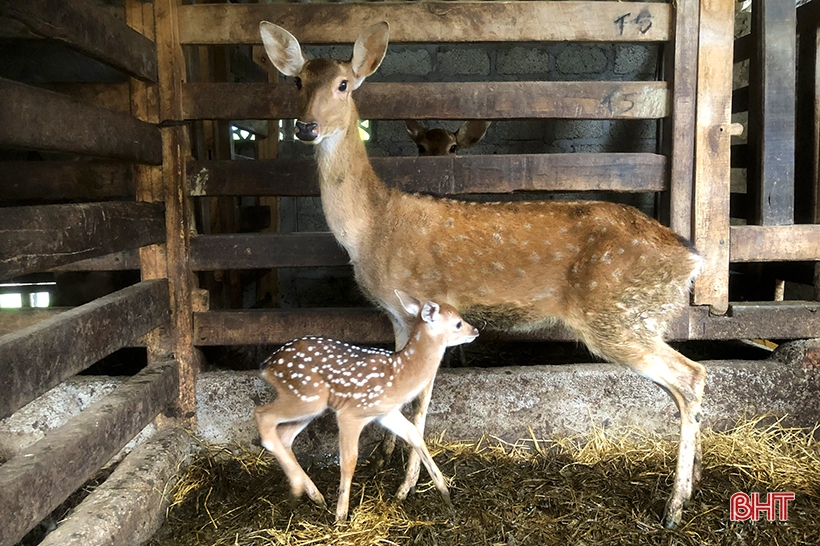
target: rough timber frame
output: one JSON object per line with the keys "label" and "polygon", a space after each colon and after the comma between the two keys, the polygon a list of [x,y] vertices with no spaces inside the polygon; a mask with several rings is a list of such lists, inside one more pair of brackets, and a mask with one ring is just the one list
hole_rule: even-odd
{"label": "rough timber frame", "polygon": [[[82,0],[65,0],[56,12],[43,9],[44,0],[0,0],[0,26],[13,21],[20,35],[53,38],[130,75],[127,85],[59,85],[36,87],[0,79],[0,146],[96,155],[107,161],[10,163],[0,170],[0,199],[42,202],[51,198],[93,200],[135,198],[133,202],[27,206],[10,209],[19,224],[40,221],[52,231],[80,216],[91,226],[55,248],[31,234],[19,235],[37,250],[0,256],[0,277],[39,271],[141,269],[143,282],[74,310],[0,316],[0,361],[20,362],[1,372],[17,393],[0,404],[0,415],[8,415],[50,387],[124,345],[146,345],[150,365],[124,387],[0,468],[0,504],[16,508],[0,512],[0,546],[14,543],[152,419],[164,430],[150,450],[160,450],[172,466],[190,446],[178,426],[190,427],[195,419],[194,385],[199,364],[198,345],[280,343],[299,335],[316,332],[356,342],[389,343],[393,337],[387,321],[372,309],[208,310],[207,294],[197,288],[195,272],[345,265],[348,259],[328,233],[193,234],[194,197],[317,195],[316,177],[310,162],[273,159],[239,162],[191,156],[188,127],[193,121],[275,118],[293,116],[293,92],[288,84],[185,82],[193,63],[185,49],[209,45],[258,44],[257,23],[264,18],[286,25],[303,43],[350,43],[352,29],[383,18],[391,21],[393,43],[580,41],[665,43],[665,80],[657,82],[524,82],[420,84],[365,84],[360,91],[367,118],[530,118],[659,119],[664,126],[663,154],[570,154],[440,158],[379,158],[373,165],[402,189],[440,194],[505,193],[521,190],[663,192],[665,221],[678,233],[692,240],[707,260],[694,289],[693,304],[671,330],[674,340],[820,337],[818,302],[730,303],[728,287],[730,263],[820,261],[818,177],[818,15],[815,1],[797,12],[801,52],[809,52],[799,104],[805,105],[809,151],[798,158],[795,170],[812,180],[807,203],[795,203],[795,210],[762,196],[803,191],[780,178],[770,159],[785,143],[767,136],[789,133],[771,120],[785,117],[774,86],[784,82],[763,74],[759,90],[746,93],[747,101],[764,105],[764,140],[754,144],[763,179],[751,225],[731,226],[729,180],[733,0],[678,0],[674,3],[566,2],[278,4],[182,4],[181,0],[125,0],[126,25]],[[108,513],[106,536],[120,543],[139,540],[160,522],[165,500],[154,492],[157,501],[146,507],[135,498],[127,520]],[[787,2],[756,3],[763,28]],[[54,472],[58,460],[94,452],[71,471]],[[57,485],[47,493],[37,488],[36,477],[50,470]],[[528,339],[568,340],[568,332],[556,327]],[[759,59],[788,56],[764,39]],[[83,508],[87,514],[108,503],[103,494]],[[58,530],[51,543],[70,543]],[[75,350],[64,359],[60,351],[69,343]]]}

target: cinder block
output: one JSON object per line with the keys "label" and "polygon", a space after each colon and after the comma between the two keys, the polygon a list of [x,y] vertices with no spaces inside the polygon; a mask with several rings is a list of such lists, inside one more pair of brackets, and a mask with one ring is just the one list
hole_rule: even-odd
{"label": "cinder block", "polygon": [[615,46],[615,65],[614,72],[617,74],[653,74],[656,69],[658,56],[659,52],[656,46],[637,44],[619,44]]}
{"label": "cinder block", "polygon": [[427,49],[421,48],[398,47],[389,49],[381,65],[375,75],[380,74],[384,76],[397,75],[427,75],[432,69],[432,61],[430,52]]}
{"label": "cinder block", "polygon": [[635,139],[653,139],[656,137],[657,125],[657,121],[653,120],[612,120],[610,123],[610,134],[613,138],[634,140]]}
{"label": "cinder block", "polygon": [[493,142],[506,141],[519,141],[534,140],[543,141],[546,131],[547,122],[543,120],[528,120],[524,121],[498,121],[493,123],[488,131],[488,139],[491,131]]}
{"label": "cinder block", "polygon": [[560,140],[569,139],[583,139],[600,138],[604,136],[605,132],[605,120],[556,120],[553,125],[555,138]]}
{"label": "cinder block", "polygon": [[448,49],[440,51],[437,56],[438,66],[438,71],[444,75],[489,75],[490,71],[490,61],[488,53],[485,49],[473,48],[468,49]]}
{"label": "cinder block", "polygon": [[496,71],[500,74],[541,74],[549,72],[549,62],[550,56],[548,51],[540,48],[515,46],[509,49],[498,51],[496,59]]}
{"label": "cinder block", "polygon": [[605,50],[600,46],[594,45],[589,45],[569,44],[557,57],[556,64],[558,71],[564,74],[591,74],[604,72],[609,64]]}

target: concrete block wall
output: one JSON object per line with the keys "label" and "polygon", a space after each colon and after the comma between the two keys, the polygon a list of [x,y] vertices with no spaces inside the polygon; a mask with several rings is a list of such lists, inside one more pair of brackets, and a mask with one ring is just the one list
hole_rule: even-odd
{"label": "concrete block wall", "polygon": [[[375,82],[553,81],[643,81],[656,79],[659,65],[660,47],[656,45],[572,43],[519,43],[509,44],[390,45],[380,68],[368,81]],[[658,122],[652,120],[513,120],[494,122],[481,142],[472,148],[460,151],[462,155],[481,154],[612,152],[658,152]],[[347,268],[301,268],[280,270],[280,305],[284,307],[340,306],[363,303]],[[368,150],[371,156],[416,156],[416,146],[408,136],[403,120],[373,120]],[[282,198],[280,206],[281,231],[327,231],[319,198]],[[628,203],[653,216],[655,204],[653,194],[597,194],[583,196]],[[324,57],[348,60],[352,53],[352,46],[305,47],[309,58]],[[314,148],[292,141],[292,133],[280,145],[280,157],[310,157]],[[428,126],[456,131],[462,122],[458,120],[427,122]],[[577,194],[537,196],[552,199],[580,198]],[[530,196],[497,196],[502,199],[534,198]]]}

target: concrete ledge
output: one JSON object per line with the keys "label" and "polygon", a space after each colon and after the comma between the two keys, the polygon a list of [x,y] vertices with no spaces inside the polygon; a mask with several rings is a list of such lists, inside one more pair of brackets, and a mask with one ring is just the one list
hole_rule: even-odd
{"label": "concrete ledge", "polygon": [[122,462],[105,482],[98,487],[51,533],[41,542],[39,546],[117,546],[121,544],[143,544],[149,540],[165,520],[165,512],[171,501],[170,492],[181,467],[193,451],[193,438],[184,430],[173,428],[160,431],[150,440],[135,449]]}
{"label": "concrete ledge", "polygon": [[[486,369],[443,369],[438,375],[427,423],[427,435],[434,435],[445,431],[448,439],[476,439],[486,434],[510,441],[530,437],[530,427],[537,438],[547,438],[553,435],[570,436],[587,434],[593,426],[606,428],[638,425],[648,432],[676,437],[679,425],[675,407],[670,398],[661,388],[623,367],[607,363]],[[704,426],[724,430],[742,415],[788,415],[787,425],[811,427],[820,420],[820,371],[767,359],[763,361],[705,361],[708,377],[704,406]],[[275,394],[256,372],[213,372],[201,374],[197,385],[198,413],[197,435],[207,442],[249,444],[256,442],[258,436],[252,413],[255,406],[273,401]],[[299,437],[294,447],[296,452],[322,458],[336,456],[336,426],[332,415],[325,415],[310,425]],[[368,445],[380,437],[370,425],[363,435],[362,453],[368,453]]]}

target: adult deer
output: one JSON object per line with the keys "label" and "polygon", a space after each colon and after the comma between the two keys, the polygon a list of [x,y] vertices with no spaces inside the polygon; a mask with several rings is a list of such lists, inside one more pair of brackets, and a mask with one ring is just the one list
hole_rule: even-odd
{"label": "adult deer", "polygon": [[[668,323],[687,305],[690,286],[703,261],[691,245],[667,228],[633,208],[613,203],[574,201],[480,203],[411,195],[387,187],[372,169],[357,129],[358,113],[351,95],[380,65],[388,45],[388,24],[382,21],[364,30],[355,42],[350,63],[323,58],[307,61],[296,38],[280,27],[263,21],[259,28],[270,60],[284,75],[294,77],[298,91],[297,138],[316,147],[322,204],[330,229],[349,254],[357,281],[365,293],[391,317],[398,349],[406,344],[411,327],[393,290],[396,286],[420,299],[447,302],[471,322],[509,331],[531,331],[561,321],[596,355],[624,365],[656,382],[670,393],[681,413],[680,439],[674,487],[666,505],[663,523],[670,528],[680,521],[682,509],[701,473],[700,431],[701,403],[706,376],[704,368],[675,351],[662,340]],[[418,479],[419,458],[411,451],[408,473],[397,495],[403,499]],[[422,432],[433,381],[421,393],[421,408],[414,420]]]}
{"label": "adult deer", "polygon": [[489,127],[490,122],[486,121],[474,120],[465,121],[455,133],[442,128],[429,129],[422,122],[415,120],[406,120],[405,125],[409,135],[417,145],[419,156],[440,156],[455,155],[457,150],[469,148],[481,141]]}
{"label": "adult deer", "polygon": [[413,325],[411,338],[403,349],[394,353],[382,350],[361,348],[338,341],[312,337],[295,340],[285,345],[265,362],[262,376],[277,389],[278,397],[274,402],[257,408],[255,414],[263,446],[274,454],[287,475],[294,495],[298,497],[304,492],[316,503],[324,505],[324,498],[298,463],[291,449],[295,437],[316,417],[330,407],[336,412],[339,429],[341,479],[335,521],[342,522],[347,518],[351,483],[358,456],[358,440],[363,427],[375,420],[409,443],[420,457],[447,505],[452,508],[449,492],[442,475],[425,446],[421,432],[401,414],[401,407],[416,397],[423,388],[433,380],[446,347],[472,342],[478,335],[478,330],[464,321],[453,307],[429,301],[423,304],[409,295],[396,291],[396,295]]}

